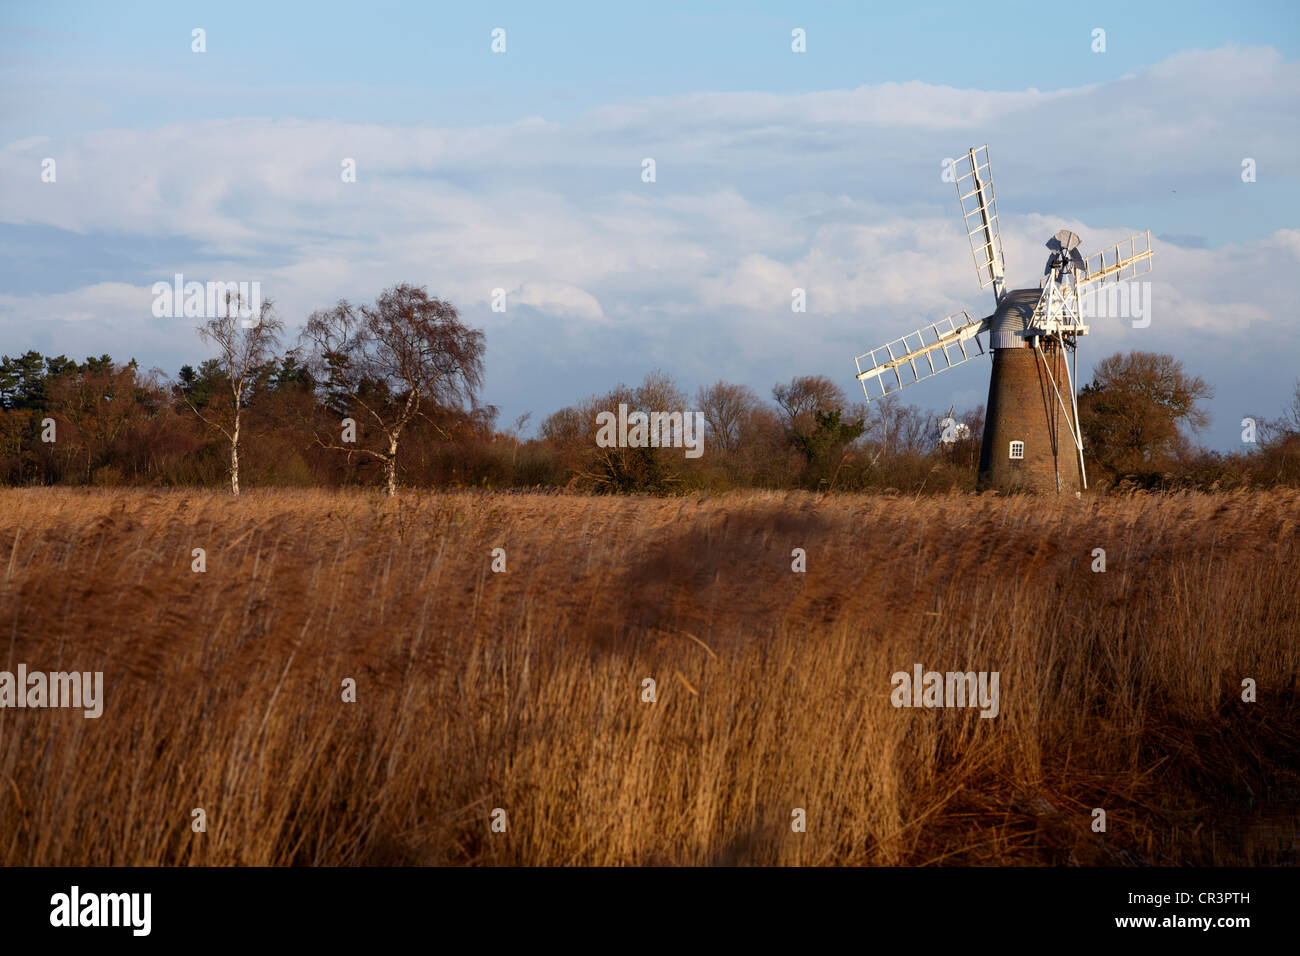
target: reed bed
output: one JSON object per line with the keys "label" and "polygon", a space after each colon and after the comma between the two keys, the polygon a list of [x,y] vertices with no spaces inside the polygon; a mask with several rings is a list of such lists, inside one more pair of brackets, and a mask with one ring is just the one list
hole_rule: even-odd
{"label": "reed bed", "polygon": [[[958,495],[922,498],[753,492],[676,498],[406,492],[393,501],[362,492],[286,490],[245,492],[0,489],[0,669],[104,671],[104,715],[94,720],[72,710],[0,709],[0,863],[120,865],[956,865],[1268,864],[1293,862],[1300,772],[1300,492],[1059,499]],[[996,719],[969,708],[894,708],[890,675],[919,663],[927,670],[998,671],[1002,698]],[[1251,819],[1265,815],[1282,838],[1261,838]],[[1106,810],[1106,832],[1092,829],[1094,809]],[[792,571],[794,549],[804,550],[807,571]],[[206,832],[192,829],[196,807],[206,814]],[[1259,699],[1241,700],[1247,677]]]}

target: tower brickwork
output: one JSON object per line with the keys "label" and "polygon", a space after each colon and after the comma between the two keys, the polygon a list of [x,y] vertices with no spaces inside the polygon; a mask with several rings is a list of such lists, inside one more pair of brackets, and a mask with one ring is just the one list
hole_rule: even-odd
{"label": "tower brickwork", "polygon": [[[1083,488],[1078,452],[1072,437],[1073,411],[1063,349],[1053,343],[1044,344],[1042,353],[1031,347],[1003,348],[994,350],[978,476],[980,489],[1004,492],[1075,493]],[[1012,442],[1023,443],[1022,458],[1011,458]]]}

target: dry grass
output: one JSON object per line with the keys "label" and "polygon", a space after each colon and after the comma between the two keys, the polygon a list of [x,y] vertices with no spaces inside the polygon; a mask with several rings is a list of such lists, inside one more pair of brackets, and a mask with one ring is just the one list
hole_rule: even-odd
{"label": "dry grass", "polygon": [[[510,495],[409,495],[394,503],[361,494],[283,491],[245,494],[0,490],[0,669],[104,670],[107,702],[100,720],[57,710],[0,710],[0,864],[608,864],[1265,863],[1285,860],[1287,848],[1238,826],[1249,801],[1293,808],[1300,762],[1300,558],[1297,492],[1092,500],[836,497],[769,493],[671,500]],[[971,711],[894,709],[889,676],[918,662],[933,670],[1000,670],[1003,713],[989,721]],[[1091,808],[1107,809],[1108,833],[1089,831]],[[508,573],[491,573],[491,548],[507,549]],[[1240,702],[1242,677],[1258,681],[1259,702]],[[506,808],[509,831],[490,833],[489,812]],[[807,549],[807,574],[790,573],[793,547]],[[791,833],[792,808],[807,809],[808,832]],[[341,702],[342,678],[358,681],[358,703]],[[192,808],[207,810],[207,833],[190,831]],[[644,677],[657,680],[658,702],[640,702]],[[190,571],[194,547],[207,549],[207,573]],[[1091,572],[1092,548],[1106,549],[1107,573]]]}

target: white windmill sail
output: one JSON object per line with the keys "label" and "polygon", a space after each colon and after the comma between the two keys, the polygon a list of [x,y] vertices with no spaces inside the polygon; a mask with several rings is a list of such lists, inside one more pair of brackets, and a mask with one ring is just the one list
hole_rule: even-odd
{"label": "white windmill sail", "polygon": [[858,369],[857,379],[862,382],[866,400],[870,402],[909,386],[985,353],[977,335],[989,329],[985,319],[973,319],[963,310],[855,358]]}
{"label": "white windmill sail", "polygon": [[1082,273],[1077,279],[1079,294],[1082,300],[1104,287],[1121,283],[1151,272],[1153,252],[1149,229],[1088,257],[1084,262]]}
{"label": "white windmill sail", "polygon": [[963,157],[955,162],[955,176],[965,227],[972,252],[981,289],[993,285],[996,300],[1001,300],[1004,293],[1004,259],[988,149],[987,145],[977,149],[973,148]]}

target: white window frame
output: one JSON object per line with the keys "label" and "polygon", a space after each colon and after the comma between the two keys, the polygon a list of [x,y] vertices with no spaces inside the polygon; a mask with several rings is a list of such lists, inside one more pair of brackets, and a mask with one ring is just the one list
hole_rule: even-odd
{"label": "white window frame", "polygon": [[1012,460],[1023,460],[1024,456],[1024,441],[1014,440],[1009,443],[1009,458]]}

